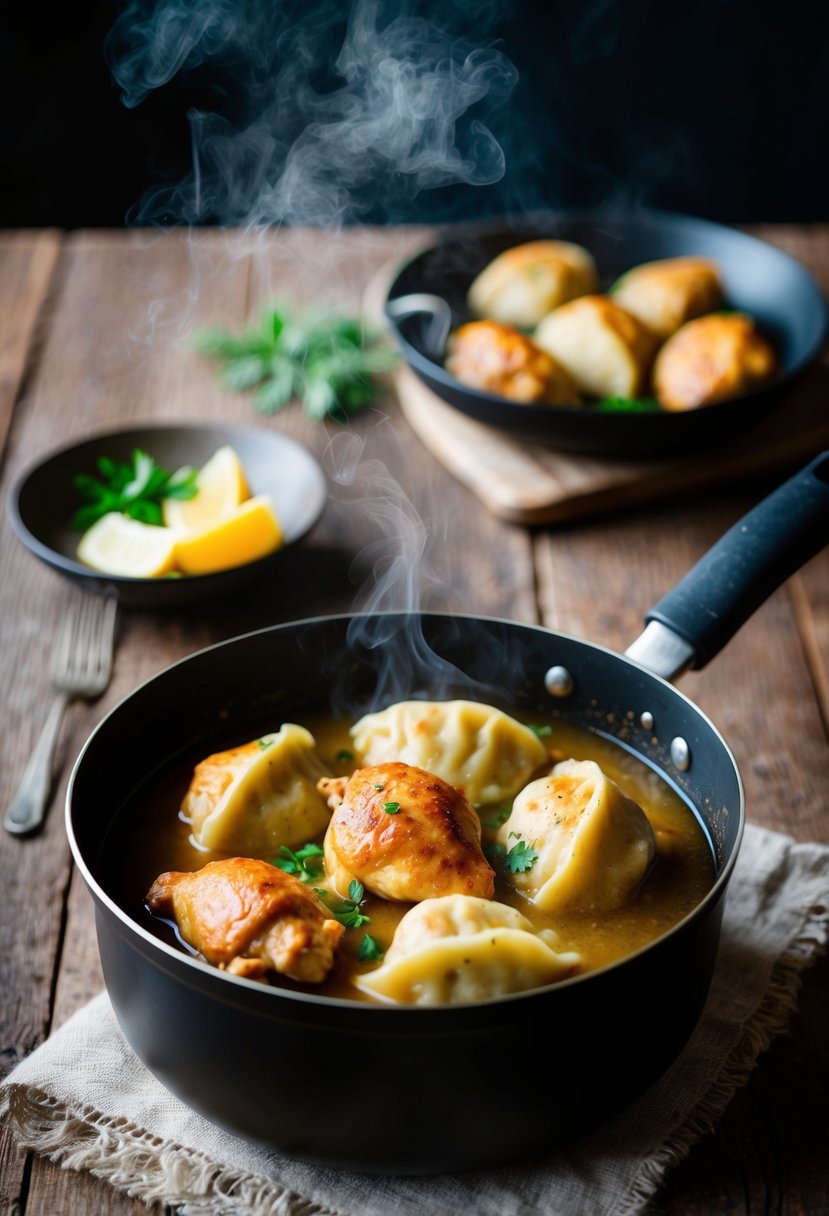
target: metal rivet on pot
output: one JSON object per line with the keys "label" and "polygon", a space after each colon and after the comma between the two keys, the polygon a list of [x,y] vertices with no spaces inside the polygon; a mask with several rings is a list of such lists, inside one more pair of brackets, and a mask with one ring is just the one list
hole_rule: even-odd
{"label": "metal rivet on pot", "polygon": [[690,747],[684,738],[677,736],[671,741],[670,748],[670,754],[673,762],[677,769],[684,771],[690,767],[691,759]]}
{"label": "metal rivet on pot", "polygon": [[643,729],[647,731],[652,732],[654,728],[654,719],[653,714],[649,711],[643,711],[640,716],[640,723]]}
{"label": "metal rivet on pot", "polygon": [[544,677],[545,687],[551,696],[562,698],[569,696],[574,690],[574,680],[570,672],[565,667],[558,665],[550,668]]}

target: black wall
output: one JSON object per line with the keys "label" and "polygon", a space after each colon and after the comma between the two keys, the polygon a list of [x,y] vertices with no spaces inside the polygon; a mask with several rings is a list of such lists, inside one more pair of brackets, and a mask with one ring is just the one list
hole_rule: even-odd
{"label": "black wall", "polygon": [[[500,48],[520,73],[508,100],[475,106],[467,118],[485,121],[505,150],[508,168],[501,182],[482,186],[445,186],[405,197],[393,192],[360,214],[375,221],[439,220],[491,214],[516,208],[632,201],[670,208],[725,221],[829,219],[829,6],[775,0],[775,4],[729,0],[674,4],[667,0],[594,0],[593,4],[414,2],[382,5],[379,20],[411,11],[475,45]],[[106,34],[126,8],[109,0],[54,9],[8,7],[0,19],[1,155],[0,226],[121,226],[149,188],[185,179],[191,165],[190,108],[239,119],[245,113],[245,75],[216,53],[187,66],[133,109],[124,107],[102,50]],[[272,66],[296,50],[286,32],[295,18],[312,40],[318,29],[314,88],[321,92],[338,87],[331,65],[344,35],[350,5],[321,2],[252,5],[251,12],[268,13],[269,28],[282,38]],[[154,0],[133,3],[136,20],[158,8]]]}

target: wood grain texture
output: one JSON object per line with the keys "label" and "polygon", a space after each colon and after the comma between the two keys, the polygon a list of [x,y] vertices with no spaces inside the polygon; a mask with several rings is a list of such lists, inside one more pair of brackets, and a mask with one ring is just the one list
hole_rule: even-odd
{"label": "wood grain texture", "polygon": [[62,244],[62,234],[54,230],[40,232],[0,233],[0,282],[4,286],[0,296],[0,453],[5,446],[5,441],[13,410],[23,383],[25,372],[37,355],[38,323],[54,278]]}
{"label": "wood grain texture", "polygon": [[[72,867],[60,817],[69,764],[101,715],[140,682],[172,661],[213,641],[274,622],[354,608],[419,608],[536,621],[621,649],[638,634],[643,613],[743,511],[772,486],[774,479],[680,491],[668,507],[607,505],[602,520],[529,531],[496,517],[414,437],[392,393],[345,427],[310,422],[295,404],[270,419],[254,415],[248,399],[220,387],[213,367],[187,346],[192,330],[217,323],[234,329],[256,318],[266,301],[320,302],[357,312],[382,268],[425,242],[425,230],[348,230],[340,237],[294,230],[254,238],[206,230],[193,234],[81,233],[67,239],[37,342],[25,356],[26,388],[11,418],[1,492],[31,458],[80,435],[129,422],[199,418],[256,425],[294,436],[319,458],[330,481],[324,517],[302,546],[286,553],[280,577],[239,601],[185,614],[120,613],[114,681],[98,703],[70,707],[61,736],[58,778],[45,830],[32,840],[0,840],[0,879],[11,915],[0,918],[0,966],[3,970],[2,1051],[8,1068],[101,987],[90,896]],[[710,668],[685,677],[681,687],[709,713],[732,744],[746,779],[750,819],[806,839],[828,838],[826,721],[829,662],[829,561],[823,553],[764,605]],[[651,1210],[674,1215],[829,1212],[823,1138],[829,1115],[829,964],[807,973],[791,1037],[776,1042],[718,1126],[671,1176]],[[0,795],[9,800],[48,704],[48,661],[51,641],[74,591],[24,552],[5,529],[0,537],[0,597],[8,741],[0,777]],[[135,1216],[146,1209],[98,1182],[16,1152],[4,1132],[0,1137],[0,1211],[32,1216],[63,1212]],[[761,233],[829,278],[829,230],[775,229]],[[561,472],[571,492],[580,473]]]}

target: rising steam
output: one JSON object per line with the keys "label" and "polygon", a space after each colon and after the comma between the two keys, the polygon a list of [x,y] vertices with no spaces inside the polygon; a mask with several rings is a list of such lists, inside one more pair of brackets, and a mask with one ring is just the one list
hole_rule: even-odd
{"label": "rising steam", "polygon": [[[454,185],[484,185],[498,181],[506,170],[502,148],[484,119],[502,106],[517,82],[517,70],[497,48],[481,49],[418,17],[399,15],[385,21],[378,0],[359,0],[353,7],[332,72],[326,61],[344,6],[315,3],[304,7],[220,0],[132,0],[112,29],[105,49],[126,104],[133,107],[180,72],[209,64],[233,84],[235,115],[191,111],[193,169],[179,185],[149,190],[130,218],[137,223],[217,223],[239,227],[298,223],[327,226],[367,219],[383,221],[394,206],[410,201],[422,190]],[[441,19],[447,25],[454,6],[447,4]],[[476,29],[487,28],[485,8]]]}

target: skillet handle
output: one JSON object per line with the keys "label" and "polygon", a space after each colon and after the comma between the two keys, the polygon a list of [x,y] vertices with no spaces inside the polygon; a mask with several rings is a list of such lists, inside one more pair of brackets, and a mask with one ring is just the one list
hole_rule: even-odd
{"label": "skillet handle", "polygon": [[829,454],[827,450],[770,495],[729,530],[672,590],[646,614],[647,628],[625,653],[669,680],[688,667],[699,669],[717,654],[755,610],[784,581],[829,542]]}
{"label": "skillet handle", "polygon": [[433,361],[442,362],[445,354],[446,345],[452,326],[452,311],[446,300],[434,294],[419,292],[388,300],[385,307],[387,317],[395,323],[420,314],[425,318],[423,336],[425,352]]}

